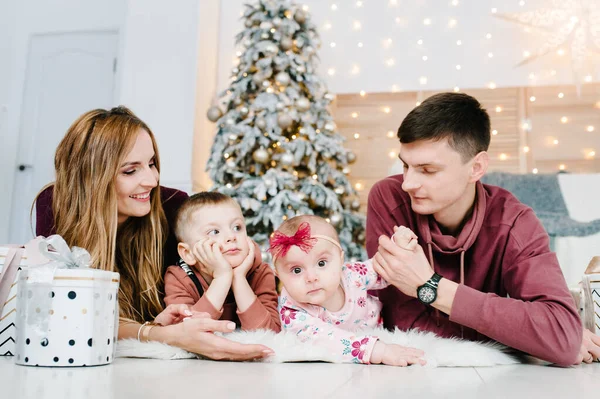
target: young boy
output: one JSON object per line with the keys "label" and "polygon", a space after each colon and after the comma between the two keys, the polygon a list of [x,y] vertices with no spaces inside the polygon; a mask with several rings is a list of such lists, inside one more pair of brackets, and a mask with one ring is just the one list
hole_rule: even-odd
{"label": "young boy", "polygon": [[192,306],[192,310],[209,313],[212,318],[234,321],[243,330],[269,329],[279,333],[280,323],[277,308],[277,296],[274,274],[268,264],[262,262],[260,252],[252,240],[247,236],[244,218],[240,207],[232,198],[217,192],[202,192],[192,196],[184,202],[178,212],[175,229],[178,240],[178,253],[185,264],[168,267],[164,278],[165,284],[165,304],[186,304]]}
{"label": "young boy", "polygon": [[[344,255],[335,229],[321,217],[305,215],[292,218],[283,223],[271,238],[271,251],[277,274],[284,287],[281,294],[279,306],[283,330],[294,333],[304,342],[314,342],[328,347],[342,362],[404,366],[417,363],[424,364],[423,352],[419,350],[381,342],[374,336],[360,334],[359,329],[373,328],[381,325],[380,317],[381,303],[374,297],[368,295],[367,290],[384,288],[388,285],[373,269],[370,261],[362,263],[344,263]],[[413,245],[414,234],[409,229],[400,229],[393,236],[398,245],[410,250]]]}

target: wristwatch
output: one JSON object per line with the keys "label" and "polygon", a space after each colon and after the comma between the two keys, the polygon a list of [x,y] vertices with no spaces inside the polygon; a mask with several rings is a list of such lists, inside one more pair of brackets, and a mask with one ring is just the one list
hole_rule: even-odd
{"label": "wristwatch", "polygon": [[428,305],[432,304],[436,300],[437,296],[437,289],[442,276],[436,273],[434,273],[432,277],[425,283],[417,288],[417,299],[422,303]]}

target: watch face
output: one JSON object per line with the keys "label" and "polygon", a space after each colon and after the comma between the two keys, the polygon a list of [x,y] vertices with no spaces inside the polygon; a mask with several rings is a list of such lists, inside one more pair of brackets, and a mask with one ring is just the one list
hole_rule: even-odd
{"label": "watch face", "polygon": [[434,289],[428,286],[421,286],[418,292],[418,296],[420,300],[424,303],[428,304],[433,302],[436,298],[436,293]]}

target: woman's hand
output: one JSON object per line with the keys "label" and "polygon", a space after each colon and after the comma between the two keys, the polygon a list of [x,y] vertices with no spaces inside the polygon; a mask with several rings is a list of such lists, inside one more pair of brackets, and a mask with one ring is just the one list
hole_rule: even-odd
{"label": "woman's hand", "polygon": [[207,313],[203,312],[199,312],[192,310],[191,306],[183,304],[170,304],[155,318],[154,322],[163,326],[165,326],[178,323],[189,317],[199,317],[203,318],[210,317]]}
{"label": "woman's hand", "polygon": [[229,360],[240,361],[258,359],[266,357],[274,353],[271,349],[263,345],[253,344],[243,344],[232,341],[226,338],[215,335],[213,332],[232,332],[235,328],[235,323],[229,321],[215,320],[205,317],[194,317],[187,318],[181,323],[164,327],[155,327],[150,332],[149,339],[163,342],[203,356],[215,360]]}

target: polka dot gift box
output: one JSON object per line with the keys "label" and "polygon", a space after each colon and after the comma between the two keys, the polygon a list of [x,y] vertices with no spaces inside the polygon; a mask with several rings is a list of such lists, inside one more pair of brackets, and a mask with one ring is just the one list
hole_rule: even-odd
{"label": "polka dot gift box", "polygon": [[[90,255],[83,249],[74,247],[72,252],[60,236],[52,236],[42,242],[41,252],[52,261],[43,265],[24,268],[19,275],[18,284],[16,325],[17,332],[15,362],[20,365],[37,366],[56,366],[60,367],[105,365],[112,362],[116,348],[115,342],[117,333],[118,321],[117,297],[119,282],[119,273],[89,268]],[[57,251],[48,251],[49,245]]]}

